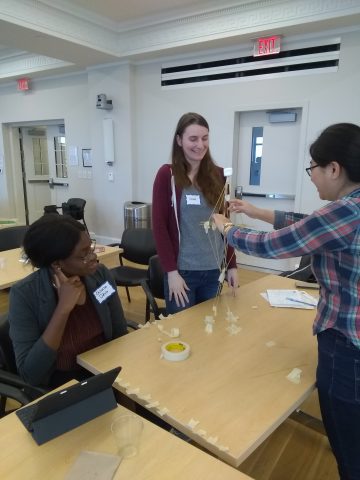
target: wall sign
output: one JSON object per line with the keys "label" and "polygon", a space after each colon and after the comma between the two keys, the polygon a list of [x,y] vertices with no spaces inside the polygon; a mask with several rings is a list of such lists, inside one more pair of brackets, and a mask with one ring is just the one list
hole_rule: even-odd
{"label": "wall sign", "polygon": [[29,78],[21,78],[17,80],[17,86],[18,90],[22,91],[26,91],[30,89],[29,80]]}
{"label": "wall sign", "polygon": [[260,38],[255,41],[254,48],[254,57],[264,56],[276,54],[280,53],[280,36],[275,35],[270,37]]}

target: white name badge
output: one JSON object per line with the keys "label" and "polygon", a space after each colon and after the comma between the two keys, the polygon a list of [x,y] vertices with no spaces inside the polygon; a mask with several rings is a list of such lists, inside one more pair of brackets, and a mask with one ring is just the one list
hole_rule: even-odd
{"label": "white name badge", "polygon": [[98,289],[93,292],[95,297],[100,304],[104,301],[115,292],[114,288],[111,285],[107,280],[105,283],[101,285]]}
{"label": "white name badge", "polygon": [[200,195],[188,195],[187,193],[186,197],[186,201],[187,205],[200,205]]}

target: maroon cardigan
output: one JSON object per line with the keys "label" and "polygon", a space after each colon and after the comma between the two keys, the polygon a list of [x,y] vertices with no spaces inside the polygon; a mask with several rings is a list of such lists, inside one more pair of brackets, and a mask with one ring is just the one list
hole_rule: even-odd
{"label": "maroon cardigan", "polygon": [[[179,252],[179,234],[174,209],[172,203],[171,176],[171,165],[165,164],[159,170],[156,176],[153,187],[152,212],[152,226],[156,244],[157,250],[163,270],[166,272],[177,270],[177,260]],[[233,247],[228,246],[227,251],[227,262],[229,262],[229,268],[236,268],[236,259]],[[182,189],[175,186],[178,219],[180,224],[180,205]],[[223,169],[218,166],[220,174],[223,176]]]}

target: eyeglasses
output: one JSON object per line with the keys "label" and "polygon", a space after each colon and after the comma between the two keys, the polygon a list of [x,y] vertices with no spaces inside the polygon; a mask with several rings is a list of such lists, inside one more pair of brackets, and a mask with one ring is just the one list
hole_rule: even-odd
{"label": "eyeglasses", "polygon": [[310,176],[308,177],[311,177],[312,171],[315,168],[320,166],[318,165],[315,165],[305,168],[306,173]]}
{"label": "eyeglasses", "polygon": [[91,242],[88,253],[84,256],[82,257],[78,257],[78,260],[80,260],[85,264],[87,264],[92,258],[95,253],[96,245],[96,241],[95,239],[91,239]]}

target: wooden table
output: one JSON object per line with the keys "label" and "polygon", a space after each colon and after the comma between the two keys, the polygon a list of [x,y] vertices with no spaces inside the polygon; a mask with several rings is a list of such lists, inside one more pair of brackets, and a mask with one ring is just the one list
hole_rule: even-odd
{"label": "wooden table", "polygon": [[[116,454],[116,447],[110,431],[110,426],[113,419],[123,413],[129,412],[121,406],[59,437],[39,446],[35,442],[14,413],[0,420],[0,478],[5,480],[36,480],[40,479],[63,480],[81,451],[87,450],[105,453]],[[185,480],[196,479],[219,480],[252,480],[247,476],[160,428],[143,419],[144,424],[139,453],[136,457],[123,460],[113,479],[150,480]]]}
{"label": "wooden table", "polygon": [[[11,287],[14,283],[30,274],[33,270],[32,266],[19,261],[21,257],[22,248],[19,248],[9,250],[0,252],[0,290]],[[97,252],[98,260],[109,268],[115,267],[119,265],[119,255],[120,249],[117,247],[104,246],[105,250],[102,252]],[[97,244],[97,251],[103,246]]]}
{"label": "wooden table", "polygon": [[6,228],[19,225],[17,219],[10,219],[0,218],[0,229],[5,228]]}
{"label": "wooden table", "polygon": [[[161,333],[156,324],[139,330],[78,356],[78,363],[95,373],[105,371],[119,364],[123,369],[115,387],[142,405],[147,405],[152,411],[228,463],[237,466],[281,424],[307,397],[315,387],[316,351],[316,342],[312,334],[312,324],[316,310],[308,310],[271,307],[259,294],[269,288],[294,288],[294,280],[271,275],[241,287],[236,296],[222,295],[217,304],[217,315],[213,333],[205,333],[204,315],[212,315],[213,300],[208,301],[162,321],[165,330],[169,332],[172,327],[179,327],[182,340],[190,344],[192,350],[189,359],[179,362],[171,362],[160,358],[160,345],[170,339]],[[230,325],[224,318],[227,308],[239,317],[237,324],[243,329],[233,336],[225,329]],[[291,383],[286,377],[295,368],[302,369],[300,384]]]}

